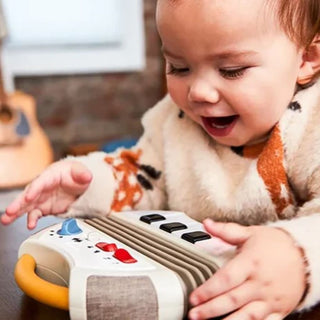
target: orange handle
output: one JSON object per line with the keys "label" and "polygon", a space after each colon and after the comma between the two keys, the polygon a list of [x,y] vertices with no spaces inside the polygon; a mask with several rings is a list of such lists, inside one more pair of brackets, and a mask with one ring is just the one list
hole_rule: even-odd
{"label": "orange handle", "polygon": [[65,287],[54,284],[44,280],[38,276],[35,272],[36,264],[35,259],[30,255],[24,253],[19,259],[16,265],[14,273],[15,279],[18,285],[25,294],[40,302],[53,307],[65,310],[69,310],[69,289]]}

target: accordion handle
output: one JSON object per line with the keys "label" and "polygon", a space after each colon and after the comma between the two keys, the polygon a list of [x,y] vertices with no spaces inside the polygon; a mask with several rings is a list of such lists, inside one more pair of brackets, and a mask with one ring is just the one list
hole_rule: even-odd
{"label": "accordion handle", "polygon": [[16,264],[14,273],[15,279],[18,285],[23,292],[34,299],[49,306],[60,309],[65,310],[69,310],[69,289],[63,286],[56,285],[40,278],[35,272],[36,265],[36,261],[30,254],[25,254],[21,256]]}

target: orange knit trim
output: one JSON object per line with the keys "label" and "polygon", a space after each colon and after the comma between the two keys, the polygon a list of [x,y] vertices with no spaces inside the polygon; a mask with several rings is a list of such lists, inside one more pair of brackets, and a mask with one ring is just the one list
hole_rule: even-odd
{"label": "orange knit trim", "polygon": [[263,142],[255,144],[256,145],[245,146],[243,149],[243,157],[252,159],[256,159],[260,155],[264,148],[266,144],[266,141],[263,141]]}
{"label": "orange knit trim", "polygon": [[116,211],[120,211],[126,208],[131,208],[141,200],[143,192],[141,186],[137,183],[136,176],[138,169],[137,161],[138,161],[142,153],[140,149],[135,152],[130,150],[126,150],[122,151],[118,157],[113,157],[107,156],[104,160],[108,163],[113,166],[114,174],[115,179],[118,180],[118,187],[115,192],[113,202],[111,206],[111,210]]}
{"label": "orange knit trim", "polygon": [[284,165],[284,152],[283,145],[278,124],[272,132],[270,137],[258,159],[257,165],[257,169],[265,184],[271,196],[271,198],[276,208],[276,213],[280,216],[283,211],[288,205],[292,203],[292,197],[289,186]]}

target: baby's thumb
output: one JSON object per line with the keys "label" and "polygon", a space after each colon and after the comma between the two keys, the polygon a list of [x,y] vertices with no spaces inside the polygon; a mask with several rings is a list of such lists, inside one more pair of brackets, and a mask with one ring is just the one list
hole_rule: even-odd
{"label": "baby's thumb", "polygon": [[213,220],[209,219],[205,219],[203,223],[204,226],[208,233],[210,233],[212,236],[217,237],[226,242],[233,245],[240,245],[246,241],[250,236],[250,229],[247,227],[234,223],[230,223],[214,222]]}
{"label": "baby's thumb", "polygon": [[71,176],[74,182],[81,185],[86,185],[90,183],[92,179],[92,175],[88,168],[86,166],[79,162],[74,162],[71,167]]}

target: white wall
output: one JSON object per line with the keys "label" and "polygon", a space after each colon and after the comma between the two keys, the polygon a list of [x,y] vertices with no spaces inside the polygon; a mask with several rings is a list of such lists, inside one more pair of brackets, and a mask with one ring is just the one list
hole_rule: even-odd
{"label": "white wall", "polygon": [[5,87],[9,91],[14,90],[14,77],[18,75],[41,75],[77,73],[116,72],[139,70],[143,69],[145,65],[143,15],[143,0],[2,0],[8,32],[2,52],[2,67]]}

